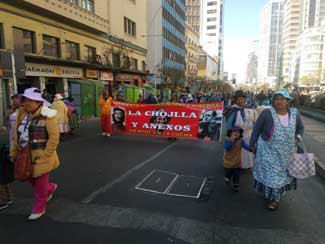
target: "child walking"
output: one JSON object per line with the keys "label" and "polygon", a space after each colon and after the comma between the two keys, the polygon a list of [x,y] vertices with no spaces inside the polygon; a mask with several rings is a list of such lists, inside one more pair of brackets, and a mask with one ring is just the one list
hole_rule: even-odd
{"label": "child walking", "polygon": [[241,149],[243,148],[246,150],[251,151],[249,146],[246,144],[242,138],[243,136],[243,132],[241,128],[235,126],[231,129],[227,131],[227,136],[225,140],[224,147],[225,151],[224,156],[225,182],[228,184],[232,183],[233,191],[239,192],[240,173],[242,162],[242,156]]}

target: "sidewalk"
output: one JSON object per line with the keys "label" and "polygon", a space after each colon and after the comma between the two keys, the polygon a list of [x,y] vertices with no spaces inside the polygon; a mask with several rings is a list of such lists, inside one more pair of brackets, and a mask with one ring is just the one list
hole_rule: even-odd
{"label": "sidewalk", "polygon": [[305,116],[303,116],[303,119],[305,127],[304,139],[308,152],[314,153],[317,158],[317,173],[324,178],[325,178],[325,123],[323,123]]}

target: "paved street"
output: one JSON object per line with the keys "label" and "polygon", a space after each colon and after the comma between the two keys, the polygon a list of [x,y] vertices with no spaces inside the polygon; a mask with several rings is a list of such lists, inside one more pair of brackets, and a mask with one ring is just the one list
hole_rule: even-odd
{"label": "paved street", "polygon": [[[270,212],[265,209],[263,200],[252,188],[251,172],[244,172],[241,183],[241,192],[235,193],[227,188],[223,181],[222,157],[223,153],[222,145],[217,143],[207,143],[200,141],[187,141],[183,140],[171,141],[161,138],[137,137],[121,135],[115,135],[111,138],[101,138],[97,119],[83,124],[79,132],[74,136],[61,143],[59,151],[62,166],[53,173],[53,178],[59,185],[57,193],[49,205],[46,216],[36,223],[26,222],[32,203],[32,190],[28,184],[16,183],[14,185],[17,200],[12,207],[0,213],[0,244],[27,244],[44,243],[78,243],[187,243],[199,244],[216,243],[299,243],[303,244],[310,243],[320,244],[325,243],[325,182],[317,177],[299,182],[298,190],[287,195],[277,212]],[[201,177],[212,177],[215,181],[215,186],[209,200],[199,200],[136,190],[135,186],[154,170],[163,170],[180,174]],[[311,131],[308,136],[312,136]]]}

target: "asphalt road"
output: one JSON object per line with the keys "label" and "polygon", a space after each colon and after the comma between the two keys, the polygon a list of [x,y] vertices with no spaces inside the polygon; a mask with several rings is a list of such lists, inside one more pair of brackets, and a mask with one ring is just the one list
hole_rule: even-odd
{"label": "asphalt road", "polygon": [[[37,222],[31,223],[26,221],[32,202],[32,191],[30,185],[18,182],[14,184],[16,201],[9,209],[0,212],[0,244],[25,244],[50,243],[96,243],[151,243],[191,243],[195,244],[222,243],[299,243],[303,244],[312,243],[318,244],[325,243],[325,182],[316,177],[298,183],[298,191],[288,193],[277,212],[266,211],[263,199],[253,190],[251,171],[243,172],[241,180],[241,191],[237,193],[233,192],[224,184],[222,162],[223,151],[222,144],[180,140],[172,141],[162,138],[156,138],[115,135],[110,138],[101,137],[97,120],[83,124],[81,130],[74,136],[61,143],[59,151],[62,166],[52,174],[52,179],[60,185],[54,198],[48,205],[46,216]],[[200,178],[208,177],[214,180],[215,185],[208,200],[200,200],[150,192],[134,189],[153,170],[162,170],[181,175],[194,176]],[[154,181],[157,185],[165,183],[166,178],[162,177]]]}

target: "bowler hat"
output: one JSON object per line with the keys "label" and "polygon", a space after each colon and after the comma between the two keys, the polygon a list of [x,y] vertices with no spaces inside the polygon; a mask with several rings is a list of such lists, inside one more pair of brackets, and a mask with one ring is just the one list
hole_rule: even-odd
{"label": "bowler hat", "polygon": [[237,90],[236,92],[235,90],[234,98],[236,99],[240,97],[246,98],[246,96],[242,90]]}

